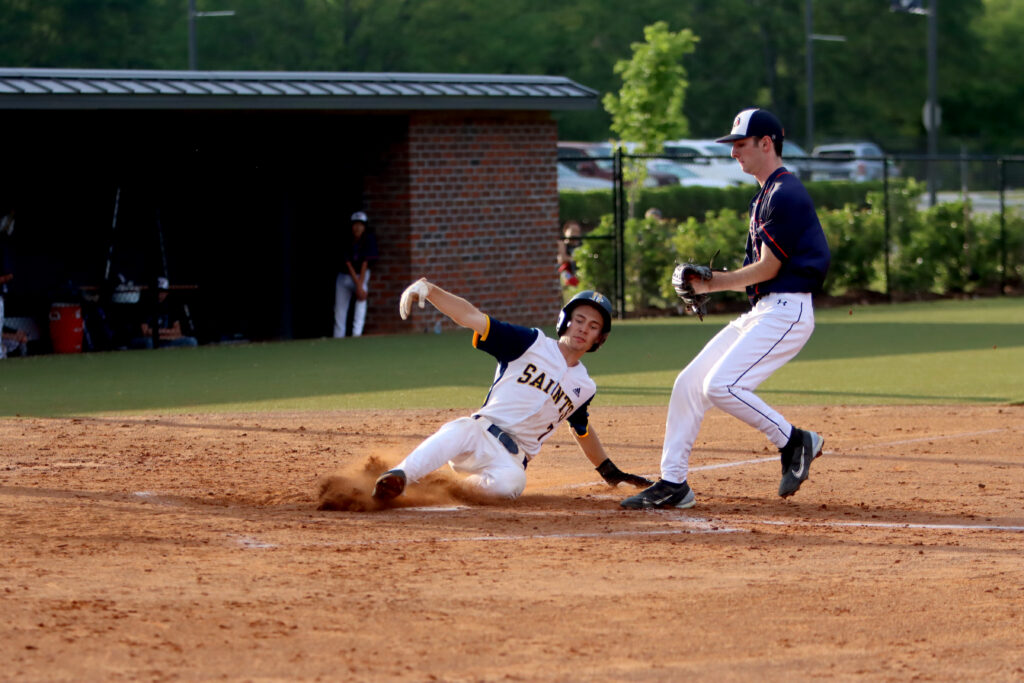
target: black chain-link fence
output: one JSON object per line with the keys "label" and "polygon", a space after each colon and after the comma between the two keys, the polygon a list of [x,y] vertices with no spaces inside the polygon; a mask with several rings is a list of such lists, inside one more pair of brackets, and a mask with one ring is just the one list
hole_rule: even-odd
{"label": "black chain-link fence", "polygon": [[[887,300],[1016,293],[1024,281],[1024,157],[980,155],[854,155],[839,150],[831,156],[785,156],[783,163],[803,180],[814,199],[833,252],[833,265],[825,287],[827,295]],[[640,156],[606,148],[605,156],[582,153],[560,155],[560,162],[586,176],[606,179],[606,189],[561,192],[561,220],[577,220],[584,225],[583,245],[575,254],[583,288],[599,288],[613,297],[620,317],[678,307],[666,282],[675,261],[708,259],[720,248],[722,255],[716,266],[739,267],[746,231],[746,209],[757,188],[754,178],[737,173],[739,164],[731,158],[690,152]],[[641,189],[632,191],[637,166],[649,170]]]}

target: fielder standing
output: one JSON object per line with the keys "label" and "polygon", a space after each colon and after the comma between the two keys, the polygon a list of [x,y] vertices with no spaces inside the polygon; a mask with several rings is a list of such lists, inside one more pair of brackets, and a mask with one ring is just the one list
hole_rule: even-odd
{"label": "fielder standing", "polygon": [[795,356],[809,339],[814,327],[812,294],[820,291],[830,263],[830,251],[812,201],[800,180],[782,165],[784,130],[778,119],[766,110],[746,109],[736,116],[731,133],[717,141],[732,143],[732,154],[743,170],[756,178],[761,188],[750,204],[748,237],[743,267],[733,272],[713,272],[705,268],[696,280],[674,276],[674,283],[686,301],[682,288],[697,296],[717,291],[746,291],[752,308],[718,333],[676,378],[669,404],[661,463],[661,479],[650,487],[620,503],[625,508],[693,507],[696,499],[687,482],[690,453],[706,411],[714,405],[764,433],[779,450],[783,473],[777,494],[785,498],[795,493],[807,477],[811,461],[821,454],[824,441],[818,433],[798,429],[752,392],[767,378]]}
{"label": "fielder standing", "polygon": [[611,327],[611,302],[601,294],[589,290],[576,295],[563,308],[557,320],[557,341],[533,329],[503,322],[486,315],[469,302],[422,278],[405,289],[400,299],[400,314],[404,320],[417,300],[422,309],[425,300],[462,327],[474,330],[473,346],[494,356],[498,362],[494,379],[483,405],[471,416],[449,422],[410,453],[397,467],[382,474],[376,481],[373,496],[384,501],[400,495],[408,483],[415,482],[447,463],[456,471],[468,475],[467,481],[489,497],[515,499],[525,489],[527,464],[562,420],[568,420],[578,445],[605,481],[614,486],[623,481],[641,487],[652,483],[643,477],[622,472],[612,463],[589,422],[588,407],[597,389],[580,360],[585,353],[597,350],[607,337]]}

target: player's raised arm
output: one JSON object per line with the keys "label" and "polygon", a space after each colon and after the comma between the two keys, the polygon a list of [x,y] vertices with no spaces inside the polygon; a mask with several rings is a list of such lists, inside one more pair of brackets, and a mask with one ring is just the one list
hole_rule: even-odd
{"label": "player's raised arm", "polygon": [[425,278],[421,278],[406,288],[400,299],[400,314],[402,319],[406,319],[411,311],[412,304],[418,301],[420,309],[424,307],[424,302],[429,301],[442,313],[461,326],[473,330],[482,335],[487,332],[488,317],[475,306],[466,300],[443,289]]}

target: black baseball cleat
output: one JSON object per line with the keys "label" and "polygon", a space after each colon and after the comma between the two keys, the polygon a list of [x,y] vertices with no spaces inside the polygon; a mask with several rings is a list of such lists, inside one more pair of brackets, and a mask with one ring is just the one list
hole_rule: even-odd
{"label": "black baseball cleat", "polygon": [[372,494],[373,498],[380,500],[390,500],[395,498],[403,492],[406,485],[407,478],[405,472],[399,469],[394,469],[385,472],[377,478]]}
{"label": "black baseball cleat", "polygon": [[656,483],[637,494],[621,501],[619,506],[628,509],[690,508],[695,505],[695,496],[686,481],[678,484],[659,479]]}
{"label": "black baseball cleat", "polygon": [[799,437],[794,446],[791,454],[782,453],[783,467],[783,472],[778,491],[778,495],[784,498],[794,494],[808,477],[810,464],[813,460],[821,455],[824,442],[824,438],[814,432],[795,429],[794,436]]}

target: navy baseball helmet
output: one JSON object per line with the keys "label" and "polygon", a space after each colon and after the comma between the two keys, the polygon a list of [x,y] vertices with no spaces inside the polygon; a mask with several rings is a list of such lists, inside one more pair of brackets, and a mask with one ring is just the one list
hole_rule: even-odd
{"label": "navy baseball helmet", "polygon": [[613,312],[610,300],[601,293],[591,290],[586,290],[578,293],[570,299],[560,311],[556,325],[556,331],[559,337],[563,336],[569,327],[573,310],[580,305],[587,304],[599,311],[603,319],[602,333],[587,352],[592,352],[597,350],[604,342],[610,332]]}

